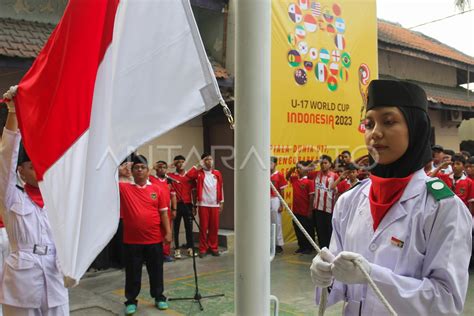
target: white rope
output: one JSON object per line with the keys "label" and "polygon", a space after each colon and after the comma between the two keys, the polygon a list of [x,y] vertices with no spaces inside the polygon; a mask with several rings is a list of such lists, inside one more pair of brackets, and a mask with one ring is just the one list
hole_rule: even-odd
{"label": "white rope", "polygon": [[[383,295],[379,289],[361,263],[355,260],[351,261],[361,270],[373,291],[392,316],[397,316],[397,314],[387,300]],[[311,244],[318,254],[322,251],[310,235],[306,231],[302,225],[296,217],[286,202],[275,187],[271,181],[270,182],[271,188],[277,195],[279,199],[284,206],[288,213],[292,218],[295,223],[306,238]],[[318,315],[323,316],[326,308],[328,292],[327,288],[323,288],[320,302],[319,307]]]}

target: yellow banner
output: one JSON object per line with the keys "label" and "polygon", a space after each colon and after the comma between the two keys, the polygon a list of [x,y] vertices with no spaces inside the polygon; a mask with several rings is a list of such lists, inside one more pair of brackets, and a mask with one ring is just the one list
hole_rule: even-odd
{"label": "yellow banner", "polygon": [[[368,83],[377,76],[377,25],[375,0],[342,0],[334,2],[326,1],[292,0],[274,0],[272,4],[272,9],[271,112],[271,134],[272,154],[279,158],[278,169],[284,173],[299,160],[313,160],[322,154],[327,154],[334,159],[344,150],[352,151],[353,158],[367,153],[363,144],[363,127],[362,122],[365,93]],[[289,216],[285,212],[283,223],[284,236],[287,241],[294,241],[294,233]],[[285,199],[291,203],[291,187],[285,191]]]}

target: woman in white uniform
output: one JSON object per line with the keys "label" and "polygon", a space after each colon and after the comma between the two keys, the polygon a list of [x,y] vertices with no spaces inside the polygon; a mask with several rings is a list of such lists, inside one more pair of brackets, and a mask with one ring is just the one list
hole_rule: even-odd
{"label": "woman in white uniform", "polygon": [[325,249],[312,260],[311,273],[314,282],[319,288],[330,287],[329,305],[344,300],[345,315],[386,315],[388,311],[377,298],[353,260],[360,261],[398,315],[447,315],[460,314],[463,309],[469,280],[468,267],[471,250],[471,216],[462,201],[456,196],[438,179],[427,177],[423,170],[424,165],[432,159],[429,141],[431,128],[427,110],[427,100],[425,92],[418,86],[408,82],[387,80],[373,80],[369,86],[367,107],[365,141],[368,148],[372,165],[371,177],[341,196],[335,207],[333,218],[333,232],[329,250]]}

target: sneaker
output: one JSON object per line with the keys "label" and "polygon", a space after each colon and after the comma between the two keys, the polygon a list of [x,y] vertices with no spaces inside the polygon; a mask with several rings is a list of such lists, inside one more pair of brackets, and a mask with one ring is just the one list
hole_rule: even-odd
{"label": "sneaker", "polygon": [[125,307],[125,315],[133,315],[136,311],[137,310],[137,306],[134,304],[130,304]]}
{"label": "sneaker", "polygon": [[174,252],[174,258],[176,259],[180,259],[182,258],[181,254],[180,249],[176,249]]}
{"label": "sneaker", "polygon": [[169,307],[167,302],[165,301],[155,301],[155,306],[160,310],[167,310]]}
{"label": "sneaker", "polygon": [[220,255],[219,251],[211,251],[211,255],[216,257],[220,256]]}
{"label": "sneaker", "polygon": [[199,254],[199,258],[203,258],[208,254],[200,252]]}
{"label": "sneaker", "polygon": [[192,248],[188,248],[187,251],[188,256],[192,257],[193,255],[196,256],[198,255],[196,251],[195,253]]}
{"label": "sneaker", "polygon": [[276,254],[279,254],[283,252],[283,250],[282,246],[276,246],[275,250]]}
{"label": "sneaker", "polygon": [[175,260],[170,256],[166,256],[165,254],[164,258],[164,262],[172,262]]}

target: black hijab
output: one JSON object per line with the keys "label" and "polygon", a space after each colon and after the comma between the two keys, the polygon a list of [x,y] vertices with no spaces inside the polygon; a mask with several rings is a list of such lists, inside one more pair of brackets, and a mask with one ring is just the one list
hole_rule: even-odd
{"label": "black hijab", "polygon": [[[430,142],[431,125],[430,120],[427,114],[427,98],[423,89],[417,85],[405,81],[385,80],[374,80],[369,84],[367,111],[376,107],[385,107],[396,106],[402,113],[407,123],[409,135],[409,143],[406,152],[396,161],[387,165],[378,164],[370,170],[373,175],[383,178],[404,178],[423,168],[432,158]],[[374,160],[369,153],[370,166],[374,164]]]}

